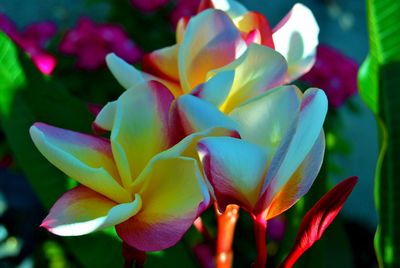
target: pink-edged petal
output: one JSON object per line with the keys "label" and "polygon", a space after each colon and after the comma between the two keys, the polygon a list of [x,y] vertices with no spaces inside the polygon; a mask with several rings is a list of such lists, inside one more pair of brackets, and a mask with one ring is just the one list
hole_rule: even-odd
{"label": "pink-edged petal", "polygon": [[164,249],[172,246],[177,243],[194,222],[200,211],[204,209],[204,194],[207,190],[197,163],[194,159],[181,157],[179,158],[170,158],[158,159],[149,164],[138,179],[142,181],[141,189],[139,193],[142,199],[143,203],[141,211],[127,221],[116,226],[117,232],[122,239],[131,246],[143,251],[155,251]]}
{"label": "pink-edged petal", "polygon": [[179,73],[183,90],[187,93],[200,84],[206,81],[206,76],[209,71],[224,66],[240,56],[244,52],[246,45],[239,32],[229,17],[223,12],[219,10],[208,9],[194,17],[190,20],[185,33],[184,38],[180,46],[179,54],[178,58],[179,62]]}
{"label": "pink-edged petal", "polygon": [[119,204],[92,190],[84,186],[79,186],[62,195],[53,206],[48,215],[40,225],[49,231],[60,236],[74,236],[87,234],[97,230],[103,229],[120,223],[125,221],[140,211],[142,204],[141,197],[137,194],[132,202]]}
{"label": "pink-edged petal", "polygon": [[35,123],[30,129],[30,133],[32,140],[41,153],[54,165],[67,175],[84,185],[116,202],[122,203],[131,201],[133,197],[119,184],[120,180],[111,151],[111,147],[109,141],[105,139],[62,129],[41,123]]}
{"label": "pink-edged petal", "polygon": [[324,155],[325,145],[324,133],[322,131],[318,139],[309,153],[291,177],[278,193],[273,198],[269,207],[267,215],[267,220],[275,217],[282,213],[291,207],[304,195],[308,192],[317,176],[322,164]]}
{"label": "pink-edged petal", "polygon": [[176,100],[173,107],[171,120],[173,124],[181,129],[186,136],[192,133],[205,130],[211,128],[219,127],[236,130],[238,125],[231,119],[218,110],[213,104],[191,95],[183,95]]}
{"label": "pink-edged petal", "polygon": [[111,133],[111,141],[113,154],[124,186],[127,187],[132,183],[132,180],[138,176],[151,158],[158,153],[170,146],[170,137],[168,127],[169,108],[173,100],[173,96],[167,88],[160,83],[155,81],[141,84],[124,92],[116,102],[116,108],[113,127]]}
{"label": "pink-edged petal", "polygon": [[263,188],[263,196],[261,199],[261,206],[268,206],[273,198],[279,193],[296,171],[312,149],[321,134],[323,124],[327,111],[327,99],[325,94],[321,89],[309,88],[304,94],[301,104],[299,117],[296,123],[288,130],[286,135],[282,140],[280,145],[270,165]]}
{"label": "pink-edged petal", "polygon": [[156,77],[179,84],[178,58],[179,44],[175,44],[175,45],[157,50],[148,54],[143,57],[142,64],[142,70]]}
{"label": "pink-edged petal", "polygon": [[271,88],[284,84],[285,79],[287,72],[287,65],[285,59],[277,52],[271,48],[255,44],[251,44],[244,54],[239,58],[231,63],[219,69],[211,71],[208,76],[211,76],[221,71],[235,70],[235,74],[234,81],[228,97],[220,109],[226,113],[227,113],[242,103],[254,97]]}
{"label": "pink-edged petal", "polygon": [[258,145],[263,148],[272,149],[276,149],[286,134],[288,130],[297,120],[301,102],[301,91],[295,86],[284,86],[270,90],[240,106],[233,110],[229,115],[233,119],[238,123],[240,133],[242,138]]}
{"label": "pink-edged petal", "polygon": [[275,45],[275,49],[285,57],[288,63],[289,69],[287,80],[289,82],[299,77],[309,71],[315,62],[315,57],[318,41],[319,27],[311,11],[305,6],[301,4],[295,4],[291,11],[278,24],[273,30],[273,40]]}
{"label": "pink-edged petal", "polygon": [[257,146],[240,139],[225,137],[212,137],[203,139],[199,142],[198,149],[200,158],[208,180],[212,186],[219,209],[223,212],[228,204],[235,204],[239,205],[248,211],[252,211],[257,202],[263,182],[269,155],[263,150]]}
{"label": "pink-edged petal", "polygon": [[92,122],[92,127],[93,131],[97,134],[101,134],[104,132],[110,131],[112,129],[114,122],[116,108],[117,104],[116,101],[111,101],[113,102],[108,102],[98,113],[93,123]]}
{"label": "pink-edged petal", "polygon": [[235,73],[232,69],[228,71],[219,72],[211,78],[206,82],[196,87],[191,93],[193,95],[209,102],[218,107],[225,101],[228,96],[234,81]]}
{"label": "pink-edged petal", "polygon": [[355,186],[358,180],[358,177],[350,177],[337,185],[320,199],[307,213],[304,217],[300,225],[298,233],[294,244],[290,252],[283,262],[279,267],[286,268],[293,267],[299,257],[321,238],[323,234],[336,217],[344,205],[345,202]]}
{"label": "pink-edged petal", "polygon": [[258,43],[269,47],[274,48],[274,44],[272,36],[272,30],[266,18],[263,14],[256,12],[247,12],[242,16],[236,19],[235,24],[241,32],[246,33],[250,33],[256,29],[260,35],[260,39]]}
{"label": "pink-edged petal", "polygon": [[147,81],[146,77],[138,70],[118,56],[113,53],[111,53],[106,56],[106,61],[107,65],[111,72],[119,83],[126,89]]}

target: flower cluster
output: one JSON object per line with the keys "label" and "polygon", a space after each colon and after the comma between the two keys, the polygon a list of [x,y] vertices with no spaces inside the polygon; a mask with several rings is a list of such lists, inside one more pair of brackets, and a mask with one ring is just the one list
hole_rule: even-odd
{"label": "flower cluster", "polygon": [[132,41],[129,38],[121,26],[113,24],[97,24],[88,18],[81,18],[78,22],[76,27],[66,32],[59,46],[59,51],[67,55],[73,55],[77,57],[77,66],[83,69],[89,70],[93,70],[97,69],[105,64],[104,59],[108,53],[113,52],[130,63],[136,63],[141,58],[142,53],[139,47]]}
{"label": "flower cluster", "polygon": [[[32,126],[30,131],[32,139],[39,150],[49,161],[81,185],[61,196],[41,225],[57,235],[81,235],[111,226],[115,227],[122,240],[129,246],[142,251],[160,250],[174,245],[206,208],[213,204],[222,212],[230,205],[238,206],[251,214],[259,231],[270,220],[290,208],[309,190],[321,167],[325,145],[322,126],[327,112],[328,102],[324,91],[312,87],[303,93],[295,86],[286,84],[307,72],[313,66],[318,38],[318,27],[310,10],[301,4],[296,4],[287,16],[273,29],[260,13],[248,11],[236,1],[202,1],[195,16],[181,18],[177,25],[176,44],[144,55],[141,72],[115,54],[109,54],[106,58],[107,65],[117,80],[126,90],[118,99],[105,105],[97,115],[93,125],[95,133],[109,133],[109,138],[79,133],[39,123]],[[80,29],[67,34],[64,46],[73,49],[75,42],[87,42],[88,50],[82,56],[95,53],[102,57],[107,51],[90,51],[90,42],[97,42],[92,37],[79,35]],[[256,267],[265,267],[265,259],[261,253],[256,262]],[[78,28],[92,27],[89,21],[81,21]]]}
{"label": "flower cluster", "polygon": [[346,100],[357,92],[357,76],[358,66],[354,61],[332,48],[326,45],[318,45],[317,50],[316,61],[312,69],[301,78],[301,80],[311,85],[322,88],[325,92],[328,98],[329,105],[334,108],[340,107]]}

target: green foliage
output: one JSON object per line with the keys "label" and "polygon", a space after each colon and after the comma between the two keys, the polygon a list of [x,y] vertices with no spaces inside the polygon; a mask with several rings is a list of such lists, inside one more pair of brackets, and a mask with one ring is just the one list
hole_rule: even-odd
{"label": "green foliage", "polygon": [[379,158],[380,162],[377,170],[376,183],[376,205],[379,213],[380,223],[376,235],[375,242],[377,253],[381,266],[388,267],[400,267],[400,261],[400,232],[398,228],[400,224],[400,182],[398,178],[400,177],[400,168],[398,164],[400,160],[400,115],[397,110],[400,106],[400,95],[398,89],[400,82],[400,60],[399,62],[386,64],[381,66],[379,75],[380,79],[380,106],[379,115],[382,121],[380,125],[381,131],[381,154]]}
{"label": "green foliage", "polygon": [[368,0],[367,4],[370,48],[370,52],[359,73],[359,79],[360,93],[366,103],[377,116],[380,128],[380,153],[377,165],[375,187],[375,199],[380,221],[375,239],[375,245],[380,266],[385,267],[400,267],[400,246],[397,242],[400,238],[400,231],[398,227],[400,223],[400,184],[399,180],[400,172],[398,165],[400,161],[400,116],[398,110],[400,106],[400,93],[398,89],[400,84],[400,25],[398,21],[400,14],[400,2],[391,0]]}
{"label": "green foliage", "polygon": [[378,113],[380,104],[379,83],[379,70],[380,66],[390,62],[400,60],[400,24],[397,22],[400,15],[400,2],[391,0],[367,0],[368,25],[370,50],[367,58],[364,62],[360,69],[359,76],[359,91],[362,98],[374,113]]}

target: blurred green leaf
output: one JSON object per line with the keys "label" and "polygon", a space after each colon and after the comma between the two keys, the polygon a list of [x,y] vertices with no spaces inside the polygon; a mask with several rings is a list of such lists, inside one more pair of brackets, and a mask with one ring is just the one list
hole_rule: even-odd
{"label": "blurred green leaf", "polygon": [[400,238],[400,231],[398,227],[400,223],[400,170],[398,166],[400,159],[400,115],[398,111],[400,104],[400,93],[398,89],[400,82],[400,25],[398,21],[400,14],[400,2],[391,0],[367,0],[367,6],[370,52],[359,72],[359,79],[360,93],[366,103],[377,116],[380,128],[380,149],[375,178],[375,197],[380,223],[375,238],[375,245],[379,262],[381,267],[400,267],[400,246],[397,242]]}
{"label": "blurred green leaf", "polygon": [[398,110],[400,106],[400,94],[398,90],[400,83],[400,61],[381,66],[379,75],[380,77],[380,109],[379,114],[380,118],[381,144],[381,149],[378,161],[375,185],[375,195],[376,205],[379,215],[379,224],[375,239],[375,244],[379,261],[382,267],[400,267],[400,259],[400,231],[398,227],[400,223],[400,167],[398,164],[400,161],[400,114]]}
{"label": "blurred green leaf", "polygon": [[393,61],[400,60],[400,25],[398,20],[400,16],[400,1],[386,0],[367,0],[368,25],[370,50],[367,58],[362,65],[359,72],[359,91],[362,98],[374,113],[378,113],[380,104],[379,97],[379,66]]}
{"label": "blurred green leaf", "polygon": [[1,65],[0,72],[0,103],[1,117],[8,115],[10,111],[9,112],[10,105],[12,101],[12,97],[11,97],[20,86],[24,85],[25,81],[25,77],[22,73],[22,70],[17,57],[17,50],[12,42],[4,33],[0,31],[0,61]]}

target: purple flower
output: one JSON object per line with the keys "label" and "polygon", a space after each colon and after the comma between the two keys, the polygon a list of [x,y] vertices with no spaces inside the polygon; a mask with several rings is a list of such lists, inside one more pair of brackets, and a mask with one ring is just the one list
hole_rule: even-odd
{"label": "purple flower", "polygon": [[69,55],[77,56],[77,66],[86,70],[95,70],[105,65],[105,56],[109,53],[113,52],[126,61],[130,63],[135,63],[141,58],[142,52],[138,46],[132,41],[129,38],[121,26],[113,24],[96,24],[88,18],[81,18],[78,22],[76,27],[67,31],[63,38],[59,47],[60,52]]}
{"label": "purple flower", "polygon": [[330,106],[336,108],[342,105],[346,100],[357,92],[357,77],[358,65],[351,59],[345,56],[336,50],[326,45],[319,45],[317,49],[317,56],[316,61],[313,67],[310,71],[299,79],[313,86],[321,88],[325,91]]}

